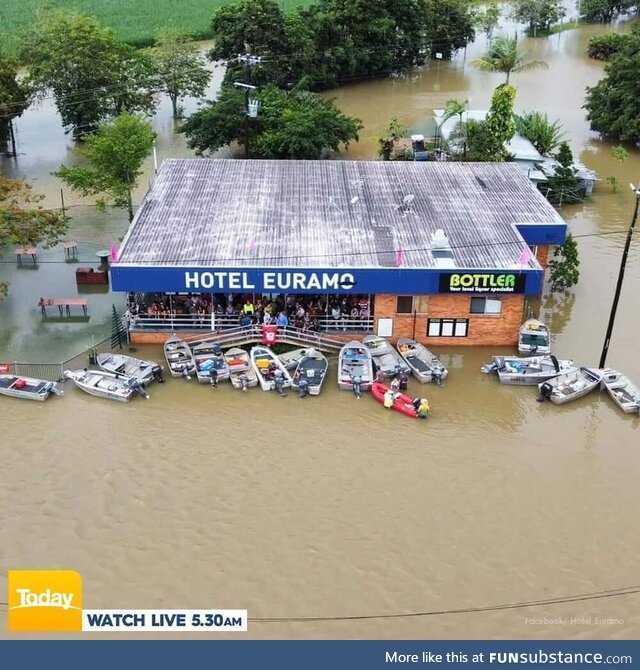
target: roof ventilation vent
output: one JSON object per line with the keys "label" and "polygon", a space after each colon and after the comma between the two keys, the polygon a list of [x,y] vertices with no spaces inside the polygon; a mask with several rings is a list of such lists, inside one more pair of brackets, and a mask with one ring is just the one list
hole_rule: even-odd
{"label": "roof ventilation vent", "polygon": [[438,229],[431,236],[431,250],[436,266],[440,268],[452,268],[456,267],[450,243],[448,238],[442,229]]}

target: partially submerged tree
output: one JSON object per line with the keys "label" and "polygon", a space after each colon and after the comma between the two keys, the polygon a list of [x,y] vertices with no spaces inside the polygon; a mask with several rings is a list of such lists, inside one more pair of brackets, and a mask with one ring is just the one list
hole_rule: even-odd
{"label": "partially submerged tree", "polygon": [[156,37],[156,45],[152,51],[153,59],[159,88],[168,95],[172,104],[173,117],[178,118],[178,100],[186,96],[203,97],[212,74],[207,68],[204,60],[197,48],[184,33],[174,30],[164,30]]}
{"label": "partially submerged tree", "polygon": [[526,24],[527,26],[527,31],[531,36],[535,37],[539,34],[548,32],[552,25],[556,23],[566,15],[566,11],[561,0],[516,0],[513,7],[512,17],[516,22]]}
{"label": "partially submerged tree", "polygon": [[503,72],[506,76],[506,82],[508,85],[511,74],[513,74],[542,68],[547,70],[548,66],[546,62],[539,60],[527,60],[527,56],[526,52],[518,52],[517,39],[500,36],[495,39],[491,44],[487,53],[482,58],[472,61],[472,65],[483,71],[492,72]]}
{"label": "partially submerged tree", "polygon": [[32,84],[42,95],[51,90],[64,126],[72,131],[76,139],[96,130],[100,123],[124,111],[150,113],[154,110],[153,89],[153,66],[149,56],[118,40],[113,30],[101,27],[95,19],[78,13],[45,11],[34,28],[24,39],[23,58],[30,64],[29,77]]}
{"label": "partially submerged tree", "polygon": [[475,24],[486,36],[490,42],[493,37],[493,33],[498,25],[501,13],[496,0],[491,0],[484,11],[481,10],[476,12],[475,17]]}
{"label": "partially submerged tree", "polygon": [[400,123],[396,117],[392,117],[385,130],[385,134],[378,139],[379,148],[378,153],[385,161],[391,160],[392,154],[396,143],[407,133],[407,129]]}
{"label": "partially submerged tree", "polygon": [[515,117],[516,131],[531,142],[538,151],[544,156],[548,155],[557,148],[561,141],[563,135],[561,123],[557,120],[550,123],[546,113],[534,111],[525,113]]}
{"label": "partially submerged tree", "polygon": [[635,4],[633,0],[580,0],[579,6],[580,16],[584,21],[595,23],[607,23],[612,21],[615,17],[629,9]]}
{"label": "partially submerged tree", "polygon": [[137,184],[138,178],[142,174],[141,167],[144,161],[152,151],[155,135],[148,123],[133,115],[123,114],[112,121],[102,125],[94,135],[87,137],[86,142],[80,151],[88,163],[88,167],[69,167],[63,166],[54,174],[83,195],[99,195],[98,206],[105,207],[105,197],[110,197],[115,207],[127,208],[130,222],[133,218],[132,190]]}
{"label": "partially submerged tree", "polygon": [[640,34],[635,31],[630,34],[619,52],[615,54],[605,66],[605,76],[593,87],[587,89],[585,108],[591,129],[613,139],[635,142],[640,141]]}
{"label": "partially submerged tree", "polygon": [[[32,187],[22,180],[11,180],[0,177],[0,248],[8,244],[12,244],[22,247],[34,247],[41,246],[48,248],[55,246],[66,233],[68,226],[68,219],[57,211],[44,209],[40,204],[44,197],[33,192]],[[7,293],[8,283],[0,283],[0,298]]]}
{"label": "partially submerged tree", "polygon": [[610,60],[612,56],[621,51],[629,36],[618,33],[605,33],[607,34],[597,35],[590,38],[588,43],[587,54],[589,58],[606,61]]}
{"label": "partially submerged tree", "polygon": [[547,183],[540,187],[544,190],[547,198],[550,202],[560,204],[570,204],[580,202],[584,199],[585,193],[579,186],[578,180],[576,176],[577,172],[574,166],[572,153],[567,142],[565,141],[560,144],[559,150],[556,156],[558,163],[555,168],[555,172],[553,177],[549,178]]}
{"label": "partially submerged tree", "polygon": [[16,156],[16,148],[13,124],[14,119],[20,116],[30,105],[32,97],[30,89],[26,83],[18,78],[18,65],[16,61],[0,52],[0,150],[4,146],[11,144],[11,154]]}
{"label": "partially submerged tree", "polygon": [[551,285],[552,291],[564,291],[576,285],[578,282],[580,274],[579,269],[580,264],[577,244],[571,233],[569,233],[564,244],[555,248],[553,257],[549,262]]}
{"label": "partially submerged tree", "polygon": [[455,52],[475,40],[474,18],[469,3],[465,0],[426,0],[427,14],[425,26],[429,46],[430,58],[435,59],[439,53],[444,60],[451,59]]}
{"label": "partially submerged tree", "polygon": [[191,116],[180,129],[187,137],[187,144],[200,155],[216,151],[223,146],[234,143],[245,144],[248,122],[251,154],[263,158],[318,159],[328,150],[338,151],[341,145],[348,146],[349,142],[358,139],[358,131],[363,127],[360,120],[342,114],[333,101],[325,99],[313,93],[296,90],[288,93],[270,84],[260,91],[256,96],[262,104],[257,119],[246,119],[244,94],[230,86],[223,87],[218,98]]}

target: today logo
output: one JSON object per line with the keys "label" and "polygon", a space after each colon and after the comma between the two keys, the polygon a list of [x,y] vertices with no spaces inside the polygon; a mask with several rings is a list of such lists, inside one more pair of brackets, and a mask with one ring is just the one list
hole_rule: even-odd
{"label": "today logo", "polygon": [[8,570],[8,630],[12,632],[76,632],[82,630],[82,578],[76,571],[66,570]]}

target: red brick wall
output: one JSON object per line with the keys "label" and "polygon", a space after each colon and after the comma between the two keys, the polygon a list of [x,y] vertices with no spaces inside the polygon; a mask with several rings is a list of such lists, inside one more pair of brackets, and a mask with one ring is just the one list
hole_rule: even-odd
{"label": "red brick wall", "polygon": [[[417,313],[415,317],[415,339],[429,345],[476,346],[480,345],[509,346],[517,344],[518,330],[522,322],[524,306],[524,295],[511,295],[502,297],[503,305],[501,315],[473,315],[469,314],[470,304],[470,296],[441,294],[428,296],[427,313]],[[378,318],[394,318],[392,340],[396,341],[399,337],[414,337],[414,315],[399,315],[395,314],[396,304],[396,296],[380,295],[375,297],[375,329],[377,333]],[[426,337],[428,318],[469,318],[468,337]]]}
{"label": "red brick wall", "polygon": [[536,257],[538,261],[542,268],[546,269],[548,265],[549,251],[549,245],[538,245],[537,250]]}

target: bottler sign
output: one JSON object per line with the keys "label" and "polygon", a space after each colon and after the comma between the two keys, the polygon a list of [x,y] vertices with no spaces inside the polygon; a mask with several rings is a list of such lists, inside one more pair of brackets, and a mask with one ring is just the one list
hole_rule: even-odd
{"label": "bottler sign", "polygon": [[439,293],[505,293],[520,294],[525,292],[526,275],[519,273],[446,273],[439,276]]}

